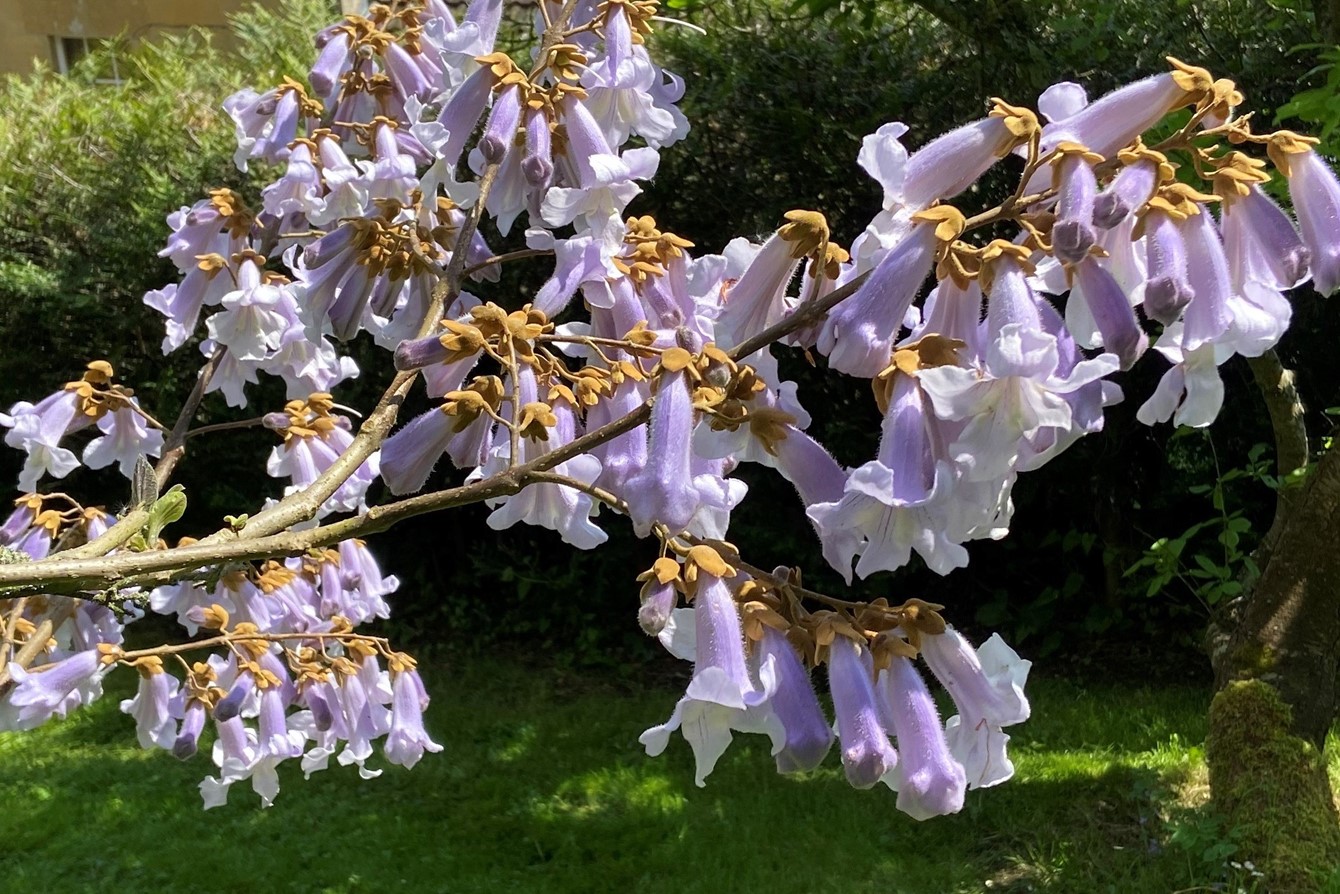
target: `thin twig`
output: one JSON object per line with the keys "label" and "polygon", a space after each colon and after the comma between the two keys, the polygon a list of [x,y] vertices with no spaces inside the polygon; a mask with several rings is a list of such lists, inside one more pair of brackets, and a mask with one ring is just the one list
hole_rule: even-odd
{"label": "thin twig", "polygon": [[[851,610],[859,610],[869,607],[867,603],[840,599],[820,592],[803,588],[784,578],[745,562],[735,553],[725,560],[755,578],[789,590],[799,597],[835,607]],[[568,476],[547,472],[538,472],[528,476],[531,481],[573,488],[590,496],[625,516],[629,515],[627,502],[605,489]],[[688,546],[680,546],[673,541],[681,540],[689,546],[704,545],[718,547],[720,542],[702,538],[683,532],[677,534],[666,532],[665,542],[677,552],[687,551]]]}
{"label": "thin twig", "polygon": [[528,78],[531,82],[537,81],[547,65],[549,52],[553,47],[565,42],[568,38],[567,32],[572,18],[578,5],[579,0],[567,0],[557,18],[548,23],[543,33],[540,47],[536,55],[537,63],[535,68],[529,73]]}
{"label": "thin twig", "polygon": [[135,401],[128,399],[125,402],[126,406],[148,423],[152,427],[157,429],[162,432],[168,433],[169,429]]}
{"label": "thin twig", "polygon": [[826,312],[857,291],[870,276],[871,271],[867,271],[834,290],[817,301],[804,305],[787,316],[737,345],[728,352],[731,359],[738,361],[771,344],[802,327],[818,321]]}
{"label": "thin twig", "polygon": [[510,261],[545,256],[552,256],[555,252],[550,249],[531,249],[527,248],[492,256],[475,264],[467,266],[462,270],[462,276],[469,277],[475,273],[492,266],[499,265]]}
{"label": "thin twig", "polygon": [[85,511],[83,505],[77,500],[71,496],[63,492],[55,492],[42,495],[42,501],[58,500],[62,500],[70,504],[71,510],[65,511],[73,511],[81,514]]}
{"label": "thin twig", "polygon": [[[653,346],[639,345],[625,339],[584,335],[543,334],[533,339],[538,343],[566,343],[581,344],[594,348],[599,345],[618,348],[632,355],[641,353],[648,354],[662,354],[666,349]],[[603,357],[607,363],[613,362],[607,357]]]}
{"label": "thin twig", "polygon": [[17,626],[26,607],[27,597],[22,597],[14,600],[5,627],[3,641],[0,645],[0,669],[7,667],[10,655],[17,638]]}
{"label": "thin twig", "polygon": [[[500,167],[498,161],[487,164],[478,182],[479,191],[476,200],[459,232],[445,276],[450,291],[449,298],[454,299],[461,292],[464,271],[470,244],[479,226],[489,194],[498,174]],[[432,327],[436,327],[437,319],[433,318]],[[420,332],[421,338],[429,332]]]}
{"label": "thin twig", "polygon": [[265,417],[255,417],[247,419],[204,425],[189,430],[186,434],[187,439],[203,435],[225,431],[247,429],[262,426]]}
{"label": "thin twig", "polygon": [[183,405],[163,447],[163,452],[154,470],[159,490],[163,489],[185,452],[185,442],[188,430],[208,386],[227,350],[226,346],[218,346],[200,369],[195,385]]}

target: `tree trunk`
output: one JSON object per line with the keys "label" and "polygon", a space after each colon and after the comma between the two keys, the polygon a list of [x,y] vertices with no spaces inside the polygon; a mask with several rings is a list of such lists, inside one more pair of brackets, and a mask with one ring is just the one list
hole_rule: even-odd
{"label": "tree trunk", "polygon": [[[1213,802],[1240,834],[1244,853],[1266,872],[1267,889],[1273,892],[1322,891],[1323,880],[1340,865],[1340,825],[1322,753],[1326,735],[1340,708],[1340,485],[1340,450],[1332,450],[1319,461],[1302,488],[1281,490],[1275,522],[1257,554],[1262,576],[1237,608],[1235,626],[1224,647],[1213,654],[1217,693],[1210,711],[1206,752]],[[1301,410],[1290,374],[1272,355],[1252,364],[1275,424],[1281,478],[1306,460],[1306,440],[1301,428]]]}
{"label": "tree trunk", "polygon": [[1340,44],[1340,0],[1313,0],[1312,4],[1317,35],[1323,43]]}
{"label": "tree trunk", "polygon": [[1297,499],[1250,598],[1242,608],[1238,627],[1216,671],[1219,688],[1236,679],[1258,679],[1276,688],[1294,713],[1292,731],[1320,748],[1337,712],[1337,674],[1340,664],[1340,556],[1340,451],[1331,451],[1318,463],[1304,492]]}
{"label": "tree trunk", "polygon": [[[1284,479],[1304,469],[1309,464],[1309,442],[1305,419],[1305,410],[1296,388],[1296,377],[1293,371],[1285,368],[1274,350],[1248,360],[1255,381],[1265,400],[1276,442],[1277,471],[1280,478]],[[1268,565],[1275,544],[1282,534],[1289,512],[1299,495],[1297,487],[1283,486],[1278,490],[1274,518],[1256,553],[1257,565],[1263,569]]]}

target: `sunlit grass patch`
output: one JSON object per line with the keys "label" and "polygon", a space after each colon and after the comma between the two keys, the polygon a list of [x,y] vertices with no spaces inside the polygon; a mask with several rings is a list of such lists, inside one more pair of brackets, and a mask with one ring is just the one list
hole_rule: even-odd
{"label": "sunlit grass patch", "polygon": [[668,713],[679,693],[662,685],[643,691],[569,679],[560,686],[540,675],[491,666],[430,675],[429,729],[446,748],[408,772],[394,767],[364,783],[351,768],[333,768],[307,781],[288,771],[276,806],[263,812],[245,784],[236,785],[226,808],[201,812],[195,784],[212,769],[204,758],[185,763],[135,748],[132,721],[115,710],[120,691],[79,715],[30,733],[0,736],[0,814],[3,818],[0,891],[110,891],[117,890],[354,892],[738,892],[862,894],[1007,891],[1166,892],[1205,881],[1167,841],[1167,812],[1181,786],[1201,772],[1205,695],[1189,688],[1138,691],[1041,681],[1033,688],[1034,718],[1012,730],[1017,777],[1003,786],[970,793],[963,814],[920,824],[897,812],[888,790],[854,791],[845,783],[834,753],[822,769],[800,778],[777,776],[764,739],[739,735],[703,789],[694,786],[690,750],[677,739],[660,759],[646,758],[636,736]]}

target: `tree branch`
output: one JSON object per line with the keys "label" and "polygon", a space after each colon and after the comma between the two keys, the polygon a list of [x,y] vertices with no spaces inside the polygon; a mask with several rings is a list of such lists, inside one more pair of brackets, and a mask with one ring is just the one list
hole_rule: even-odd
{"label": "tree branch", "polygon": [[[377,450],[393,426],[418,371],[397,374],[346,450],[311,485],[252,517],[242,529],[224,528],[188,547],[96,558],[90,544],[78,551],[16,566],[0,566],[0,590],[8,598],[35,593],[78,594],[115,588],[151,587],[173,582],[198,569],[230,562],[300,554],[305,550],[383,531],[405,518],[515,493],[534,481],[534,473],[544,471],[647,422],[655,398],[647,399],[639,408],[540,457],[481,481],[370,508],[364,515],[302,531],[289,529],[314,517],[324,502]],[[479,197],[461,229],[447,271],[435,287],[419,331],[420,338],[433,331],[448,299],[459,292],[467,245],[476,230],[499,167],[488,166],[481,176]],[[737,361],[822,318],[826,312],[856,292],[870,276],[869,270],[735,346],[728,354]],[[989,225],[1051,195],[1051,190],[1025,197],[1008,208],[998,206],[967,219],[966,230]],[[109,550],[127,541],[144,521],[131,527],[124,519],[115,538],[105,535],[96,542]],[[203,369],[192,397],[196,406],[221,355],[219,351]],[[184,439],[189,423],[186,406],[173,431]]]}
{"label": "tree branch", "polygon": [[154,470],[160,492],[164,488],[180,460],[185,453],[185,442],[190,425],[201,402],[207,387],[223,358],[227,348],[221,346],[216,348],[199,371],[196,382],[183,405],[164,445],[163,453]]}
{"label": "tree branch", "polygon": [[[223,529],[204,539],[201,544],[211,545],[236,540],[254,540],[273,535],[314,517],[324,502],[380,447],[397,420],[399,409],[418,374],[416,370],[397,374],[373,410],[364,421],[349,447],[312,484],[253,517],[242,530]],[[479,182],[479,195],[456,239],[451,260],[443,277],[434,287],[426,313],[417,334],[421,339],[435,330],[447,303],[460,294],[462,275],[470,243],[481,219],[489,193],[498,173],[497,163],[486,166]]]}
{"label": "tree branch", "polygon": [[1297,489],[1286,484],[1285,479],[1297,471],[1307,467],[1309,460],[1309,443],[1305,420],[1305,408],[1297,390],[1295,372],[1284,367],[1276,351],[1272,349],[1259,357],[1248,358],[1248,363],[1269,413],[1276,444],[1277,473],[1280,480],[1273,521],[1257,550],[1257,565],[1264,570],[1284,528],[1297,497]]}
{"label": "tree branch", "polygon": [[381,532],[406,519],[418,515],[514,494],[537,480],[536,473],[542,473],[644,423],[650,415],[650,401],[629,414],[529,462],[483,480],[370,508],[365,514],[305,530],[275,533],[260,537],[199,543],[174,549],[91,558],[67,559],[62,553],[42,561],[0,567],[0,583],[5,599],[39,592],[73,595],[115,587],[151,587],[173,582],[198,569],[233,562],[301,554],[307,550]]}

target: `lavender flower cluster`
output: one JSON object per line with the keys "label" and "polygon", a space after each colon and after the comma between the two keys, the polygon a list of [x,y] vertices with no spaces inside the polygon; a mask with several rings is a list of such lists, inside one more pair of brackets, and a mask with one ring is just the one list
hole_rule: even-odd
{"label": "lavender flower cluster", "polygon": [[[290,403],[257,421],[280,437],[266,471],[288,482],[280,505],[341,471],[314,517],[367,514],[367,490],[379,478],[395,496],[423,491],[444,455],[469,485],[504,482],[486,493],[491,528],[538,524],[583,550],[608,539],[595,517],[601,505],[627,515],[638,536],[658,538],[662,556],[643,578],[641,625],[695,669],[673,716],[641,737],[652,755],[679,729],[695,751],[700,785],[737,731],[768,734],[780,772],[815,768],[837,737],[848,779],[862,789],[881,781],[898,791],[898,807],[918,819],[959,811],[966,791],[1010,778],[1004,728],[1027,719],[1026,663],[995,635],[975,649],[925,601],[859,603],[805,590],[791,571],[753,569],[725,540],[746,486],[731,474],[745,460],[772,467],[796,488],[828,561],[847,581],[907,565],[914,552],[941,575],[968,564],[967,541],[1007,535],[1015,480],[1103,426],[1104,408],[1125,398],[1114,377],[1153,348],[1170,367],[1136,414],[1146,424],[1210,425],[1223,403],[1222,363],[1270,350],[1290,323],[1289,290],[1309,280],[1323,294],[1340,287],[1340,183],[1306,136],[1252,132],[1235,84],[1183,63],[1090,102],[1079,84],[1053,85],[1031,110],[994,99],[990,114],[908,152],[897,121],[866,137],[856,161],[883,188],[883,208],[848,249],[836,244],[821,212],[798,209],[761,245],[741,237],[713,255],[626,209],[689,125],[675,105],[685,85],[650,59],[644,39],[660,16],[654,0],[540,0],[528,65],[498,50],[502,0],[473,0],[459,23],[439,0],[373,8],[320,31],[309,81],[230,97],[240,169],[258,161],[281,173],[260,191],[259,209],[228,189],[172,214],[165,250],[183,277],[143,299],[166,318],[165,354],[196,339],[208,362],[203,388],[242,408],[261,372],[285,381]],[[141,691],[122,707],[136,717],[141,743],[189,757],[212,716],[218,774],[201,784],[207,807],[244,778],[270,803],[280,760],[296,758],[309,773],[336,759],[363,768],[377,736],[389,761],[410,766],[435,745],[421,725],[427,698],[411,659],[354,627],[386,615],[396,580],[383,575],[360,540],[282,560],[219,566],[102,602],[55,597],[0,600],[5,620],[0,728],[28,728],[97,697],[101,676],[117,663],[139,669]],[[6,443],[27,453],[20,488],[68,475],[80,462],[64,439],[97,425],[82,463],[124,472],[165,451],[164,430],[100,360],[77,383],[1,417]],[[873,460],[847,470],[806,432],[811,418],[771,352],[774,343],[817,352],[835,371],[871,382],[884,422]],[[343,468],[357,435],[330,392],[359,371],[340,346],[365,332],[440,403]],[[100,538],[108,520],[49,495],[27,494],[0,533],[16,562]],[[216,654],[173,677],[164,661],[185,648],[123,650],[124,600],[176,618]],[[476,297],[509,261],[552,256],[553,272],[527,304]],[[1012,154],[1023,167],[1013,196],[972,218],[950,203]],[[486,213],[505,237],[524,214],[524,249],[498,255],[478,233]],[[917,658],[951,695],[958,713],[941,723]],[[1285,180],[1298,224],[1267,195],[1267,160]],[[810,669],[826,663],[836,723],[822,713]],[[1188,123],[1152,147],[1143,138],[1174,111],[1189,110]],[[968,235],[988,225],[1014,236],[974,243]]]}

